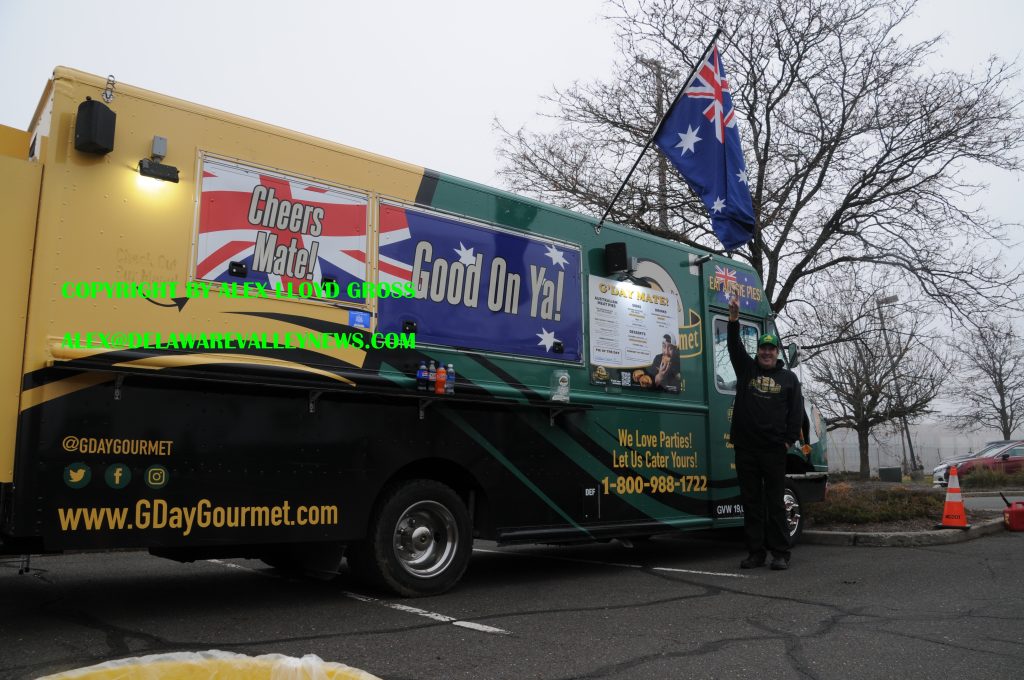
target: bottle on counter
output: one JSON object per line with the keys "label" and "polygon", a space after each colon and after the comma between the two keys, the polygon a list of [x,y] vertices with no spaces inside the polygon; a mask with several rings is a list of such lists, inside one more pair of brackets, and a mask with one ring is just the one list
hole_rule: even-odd
{"label": "bottle on counter", "polygon": [[453,364],[449,363],[446,370],[446,377],[445,394],[454,394],[455,387],[456,375],[453,366]]}
{"label": "bottle on counter", "polygon": [[432,359],[429,364],[426,388],[427,391],[433,391],[436,380],[436,367],[435,363]]}
{"label": "bottle on counter", "polygon": [[425,360],[419,363],[419,366],[416,372],[417,390],[420,391],[427,391],[428,387],[428,369]]}
{"label": "bottle on counter", "polygon": [[445,393],[446,383],[446,369],[442,363],[436,370],[435,394],[443,395]]}
{"label": "bottle on counter", "polygon": [[[568,371],[561,369],[552,371],[551,379],[551,390],[550,401],[566,402],[570,402],[570,379]],[[630,375],[626,373],[623,375]]]}

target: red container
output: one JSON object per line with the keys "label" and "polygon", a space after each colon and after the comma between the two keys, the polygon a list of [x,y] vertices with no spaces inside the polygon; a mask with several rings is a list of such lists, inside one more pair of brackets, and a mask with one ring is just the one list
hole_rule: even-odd
{"label": "red container", "polygon": [[1009,531],[1024,531],[1024,501],[1015,501],[1011,506],[1004,509],[1003,512],[1004,524]]}

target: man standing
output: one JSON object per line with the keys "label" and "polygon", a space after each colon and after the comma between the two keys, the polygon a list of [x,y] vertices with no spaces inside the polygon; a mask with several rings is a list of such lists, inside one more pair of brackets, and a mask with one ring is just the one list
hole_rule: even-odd
{"label": "man standing", "polygon": [[768,550],[772,553],[771,569],[783,570],[788,568],[790,555],[786,513],[783,501],[787,450],[799,439],[803,413],[800,383],[795,374],[784,368],[779,356],[779,341],[776,335],[767,332],[759,337],[756,360],[748,355],[740,339],[738,297],[730,299],[727,343],[731,362],[737,378],[730,439],[735,448],[735,460],[744,512],[744,525],[748,555],[739,565],[745,569],[764,566]]}

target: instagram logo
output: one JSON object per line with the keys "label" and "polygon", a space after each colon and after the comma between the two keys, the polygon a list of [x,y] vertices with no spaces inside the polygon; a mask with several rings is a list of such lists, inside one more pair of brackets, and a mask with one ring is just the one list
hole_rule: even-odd
{"label": "instagram logo", "polygon": [[165,487],[168,481],[168,471],[163,465],[153,465],[146,469],[145,474],[145,481],[146,485],[153,489],[159,489]]}

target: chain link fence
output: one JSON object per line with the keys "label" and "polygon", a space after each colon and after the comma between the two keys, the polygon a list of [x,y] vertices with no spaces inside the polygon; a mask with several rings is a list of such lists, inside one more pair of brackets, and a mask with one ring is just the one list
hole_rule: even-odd
{"label": "chain link fence", "polygon": [[[920,423],[911,426],[910,433],[915,455],[927,475],[939,462],[960,454],[979,451],[989,442],[1001,440],[1001,433],[982,431],[970,433],[951,429],[937,423]],[[869,459],[872,475],[877,474],[878,467],[902,467],[909,472],[910,457],[906,439],[901,433],[879,430],[872,433],[869,442]],[[857,472],[860,468],[860,455],[856,431],[843,429],[829,432],[828,454],[830,471],[841,472]]]}

